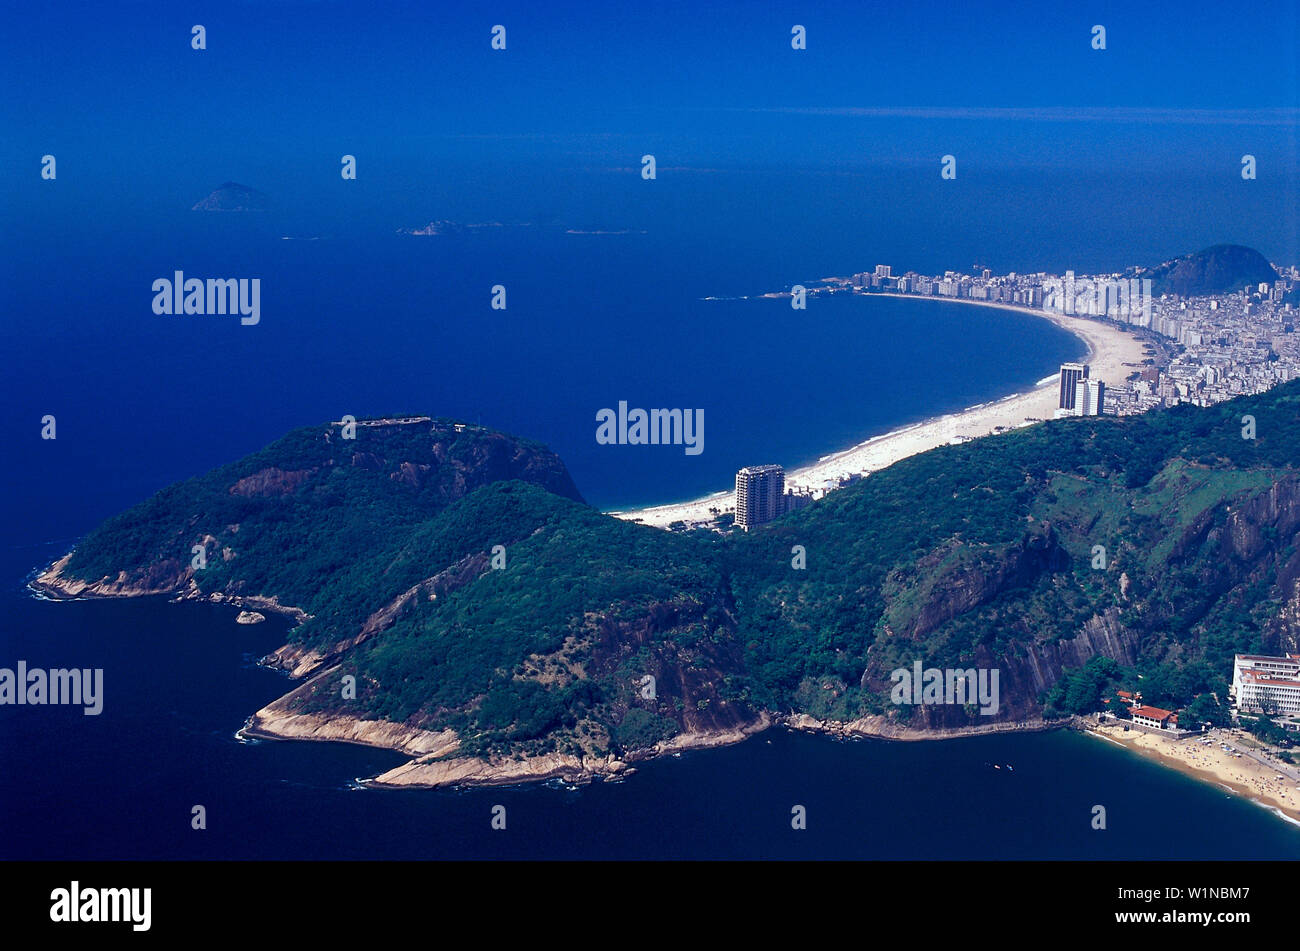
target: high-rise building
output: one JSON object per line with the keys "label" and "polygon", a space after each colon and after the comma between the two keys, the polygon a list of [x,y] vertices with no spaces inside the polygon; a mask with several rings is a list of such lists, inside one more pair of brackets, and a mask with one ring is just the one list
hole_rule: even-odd
{"label": "high-rise building", "polygon": [[876,265],[875,270],[875,276],[879,278],[887,278],[892,276],[891,271],[893,266],[887,265]]}
{"label": "high-rise building", "polygon": [[737,472],[735,487],[735,524],[745,530],[770,521],[784,513],[784,471],[781,465],[770,464],[743,468]]}
{"label": "high-rise building", "polygon": [[1061,364],[1060,374],[1059,409],[1073,410],[1075,406],[1076,385],[1082,379],[1088,379],[1089,366],[1085,364],[1073,363]]}
{"label": "high-rise building", "polygon": [[804,488],[793,487],[786,490],[783,500],[785,513],[792,512],[804,508],[812,502],[811,490]]}
{"label": "high-rise building", "polygon": [[1074,415],[1081,416],[1096,416],[1102,414],[1105,394],[1105,383],[1100,380],[1083,378],[1078,381],[1075,388]]}
{"label": "high-rise building", "polygon": [[1300,654],[1291,653],[1284,656],[1235,655],[1231,693],[1237,709],[1242,712],[1293,715],[1300,714]]}

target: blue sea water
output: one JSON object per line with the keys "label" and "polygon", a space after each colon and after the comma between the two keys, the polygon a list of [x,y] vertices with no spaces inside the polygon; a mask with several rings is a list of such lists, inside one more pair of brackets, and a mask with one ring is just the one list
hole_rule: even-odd
{"label": "blue sea water", "polygon": [[[119,241],[92,230],[17,248],[10,260],[10,333],[19,362],[4,383],[21,464],[6,476],[29,481],[11,496],[42,508],[67,493],[104,492],[88,472],[112,461],[116,494],[91,510],[101,517],[167,483],[254,451],[295,426],[395,411],[463,418],[542,441],[561,454],[586,500],[605,508],[692,498],[728,485],[738,467],[776,461],[793,467],[903,424],[1022,390],[1082,353],[1082,343],[1046,321],[1016,313],[889,299],[815,298],[806,311],[793,311],[785,299],[739,299],[826,276],[808,255],[785,266],[714,254],[652,234],[568,234],[559,229],[486,228],[452,236],[341,235],[321,226],[304,231],[266,219],[193,213]],[[152,314],[152,282],[180,271],[187,277],[260,277],[260,323],[244,327],[236,317]],[[695,409],[703,414],[703,452],[694,456],[680,446],[598,446],[596,413],[622,401],[630,407]],[[34,440],[35,422],[49,412],[59,421],[57,442]],[[506,287],[506,310],[489,307],[493,285]]]}
{"label": "blue sea water", "polygon": [[[0,559],[0,663],[105,668],[105,712],[97,718],[62,708],[0,708],[0,856],[11,858],[707,857],[1014,858],[1300,857],[1300,832],[1261,809],[1089,739],[1063,734],[994,737],[932,744],[849,743],[773,730],[736,747],[655,761],[617,785],[449,792],[359,791],[352,782],[401,762],[397,754],[335,744],[237,742],[234,735],[246,717],[289,685],[252,661],[283,641],[283,621],[240,628],[227,608],[156,601],[49,603],[30,598],[23,582],[101,520],[168,484],[256,450],[293,427],[343,415],[417,411],[465,418],[545,441],[562,455],[587,500],[604,507],[688,498],[726,485],[737,466],[773,460],[794,466],[896,426],[1022,390],[1083,350],[1079,340],[1034,317],[915,301],[818,299],[802,314],[778,300],[702,300],[753,294],[872,265],[847,235],[832,247],[740,237],[729,247],[710,229],[619,235],[567,235],[564,228],[489,228],[446,237],[404,237],[375,226],[360,233],[335,221],[149,212],[137,225],[88,217],[78,229],[39,231],[6,245],[4,343],[12,357],[0,389],[8,407],[0,426],[8,451],[0,508],[6,527]],[[234,318],[154,316],[150,283],[180,268],[189,276],[262,278],[261,323],[245,328]],[[596,446],[595,412],[618,404],[704,409],[705,452],[690,458],[677,447]],[[1110,832],[1090,830],[1090,808],[1109,807]],[[508,806],[508,832],[489,830],[489,808]],[[789,829],[794,804],[809,808],[807,832]],[[38,439],[40,418],[56,415],[58,440]],[[492,285],[507,286],[507,310],[489,309]],[[208,829],[190,829],[191,806],[206,806]]]}
{"label": "blue sea water", "polygon": [[[999,859],[1300,858],[1300,829],[1251,804],[1092,738],[1060,732],[921,743],[849,742],[773,729],[738,745],[644,763],[624,781],[574,788],[555,785],[460,791],[385,791],[358,789],[354,780],[400,764],[400,754],[344,744],[270,741],[243,744],[234,736],[246,716],[287,688],[283,675],[255,666],[254,658],[281,643],[286,622],[276,617],[254,627],[236,625],[232,607],[151,600],[46,602],[30,599],[15,580],[25,564],[57,552],[49,545],[5,549],[0,564],[8,581],[0,597],[6,627],[5,657],[47,668],[75,664],[105,669],[105,711],[95,718],[63,707],[0,707],[0,857],[7,859],[716,858]],[[1092,830],[1092,806],[1107,806],[1108,829]],[[507,830],[491,829],[492,807],[506,806]],[[807,830],[791,829],[791,809],[806,807]],[[190,828],[195,805],[206,810],[206,830]]]}

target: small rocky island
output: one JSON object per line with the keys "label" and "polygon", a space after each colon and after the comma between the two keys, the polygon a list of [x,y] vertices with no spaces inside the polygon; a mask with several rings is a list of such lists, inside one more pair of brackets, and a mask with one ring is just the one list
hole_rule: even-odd
{"label": "small rocky island", "polygon": [[269,207],[269,198],[266,194],[235,182],[225,182],[205,198],[194,205],[191,210],[202,211],[234,212],[263,211]]}

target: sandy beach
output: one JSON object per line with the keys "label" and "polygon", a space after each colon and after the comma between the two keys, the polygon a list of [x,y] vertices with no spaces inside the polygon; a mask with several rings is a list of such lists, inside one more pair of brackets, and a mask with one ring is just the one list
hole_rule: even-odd
{"label": "sandy beach", "polygon": [[[900,460],[940,446],[1052,418],[1057,408],[1058,383],[1055,375],[1030,390],[961,411],[903,427],[872,438],[852,448],[828,455],[814,464],[786,473],[786,485],[829,491],[850,475],[876,472]],[[885,296],[932,301],[939,306],[993,307],[1029,314],[1053,322],[1083,340],[1088,351],[1081,361],[1091,364],[1090,376],[1111,385],[1121,384],[1144,360],[1143,343],[1129,332],[1095,320],[1025,307],[976,301],[889,294]],[[708,509],[726,510],[734,505],[734,487],[691,501],[624,511],[612,511],[607,514],[663,528],[674,522],[707,523],[715,517]],[[757,459],[742,464],[758,464],[777,460]]]}
{"label": "sandy beach", "polygon": [[[1215,784],[1279,812],[1300,825],[1300,769],[1262,763],[1253,758],[1239,735],[1226,730],[1214,730],[1204,735],[1213,742],[1203,746],[1195,736],[1179,740],[1137,730],[1123,731],[1123,725],[1107,724],[1089,727],[1089,732],[1203,781]],[[1222,750],[1225,743],[1242,756]]]}

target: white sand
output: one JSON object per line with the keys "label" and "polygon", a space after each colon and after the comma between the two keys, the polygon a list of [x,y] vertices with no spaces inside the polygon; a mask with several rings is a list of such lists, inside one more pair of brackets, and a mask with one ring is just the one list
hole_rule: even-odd
{"label": "white sand", "polygon": [[[1234,793],[1259,802],[1287,816],[1294,822],[1300,819],[1300,774],[1295,767],[1259,762],[1251,756],[1243,734],[1239,731],[1213,730],[1206,734],[1212,744],[1202,746],[1196,737],[1176,740],[1157,734],[1133,730],[1124,733],[1122,724],[1108,723],[1090,728],[1090,732],[1119,743],[1134,751],[1200,779],[1231,789]],[[1243,755],[1239,757],[1220,748],[1225,743]]]}
{"label": "white sand", "polygon": [[[786,474],[786,484],[817,489],[833,489],[842,477],[878,471],[900,460],[955,441],[994,433],[998,427],[1014,428],[1035,420],[1051,419],[1056,411],[1059,385],[1056,375],[1032,390],[882,434],[852,448],[827,456],[812,465]],[[1089,352],[1081,361],[1091,364],[1090,377],[1103,380],[1108,386],[1121,384],[1136,369],[1142,369],[1143,344],[1128,332],[1103,322],[1007,304],[890,294],[915,300],[930,300],[945,304],[992,307],[1021,312],[1050,320],[1085,341]],[[715,518],[710,507],[724,511],[734,506],[734,489],[720,492],[694,501],[609,513],[618,517],[664,528],[673,522],[706,523]],[[754,460],[746,464],[758,464],[769,460]]]}

